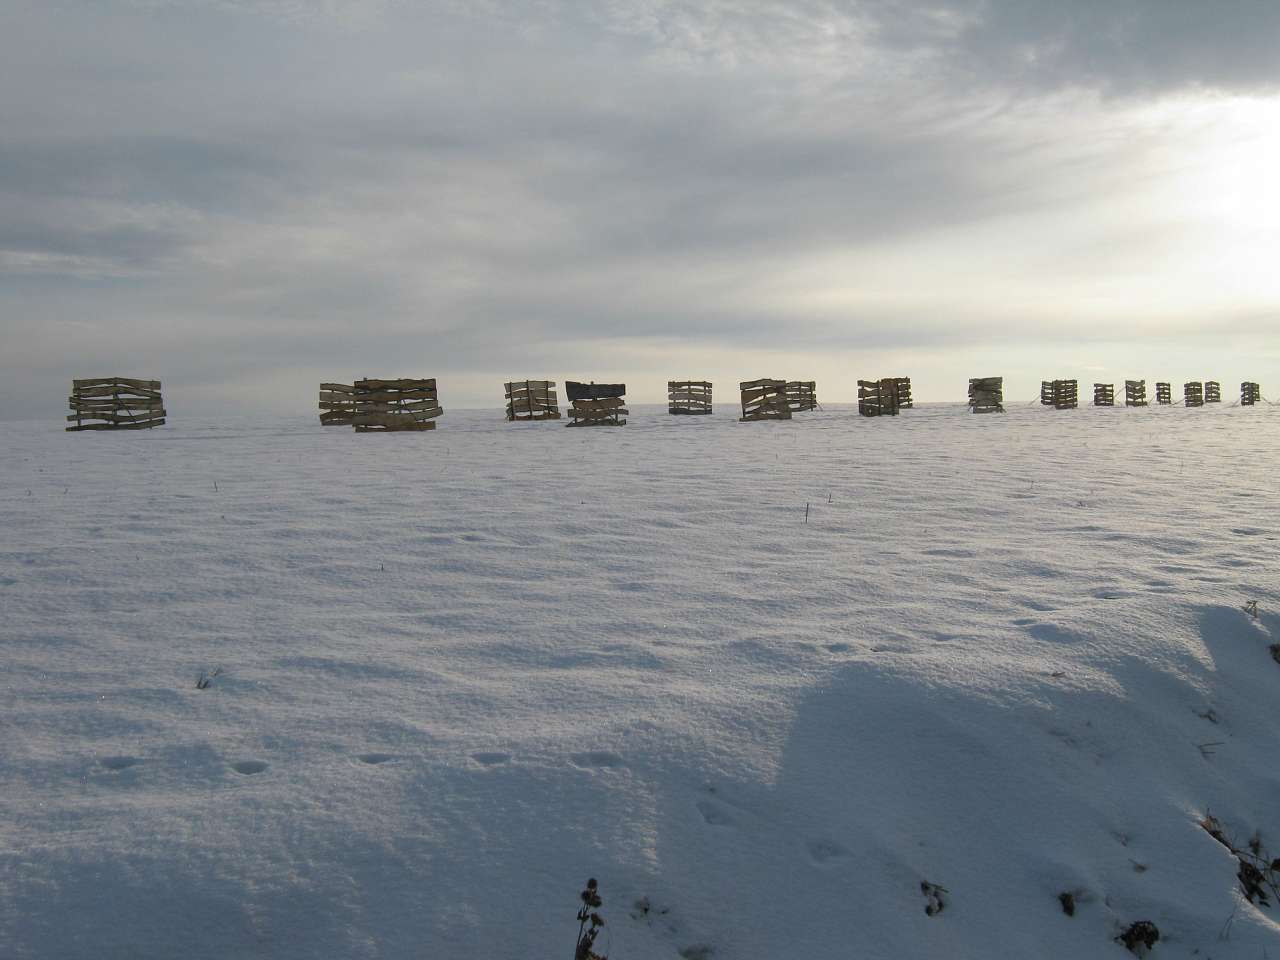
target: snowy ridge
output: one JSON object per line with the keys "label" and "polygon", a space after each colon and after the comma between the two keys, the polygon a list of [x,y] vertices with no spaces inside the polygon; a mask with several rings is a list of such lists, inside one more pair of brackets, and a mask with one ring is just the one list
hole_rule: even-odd
{"label": "snowy ridge", "polygon": [[[1152,957],[1280,957],[1280,912],[1245,902],[1230,853],[1196,824],[1208,809],[1241,842],[1254,832],[1280,857],[1280,668],[1267,649],[1280,641],[1278,418],[1272,408],[1044,410],[1034,405],[976,418],[959,405],[924,405],[897,418],[867,421],[840,407],[778,423],[737,424],[733,405],[690,419],[638,405],[620,430],[565,430],[561,424],[506,424],[500,411],[449,412],[432,435],[360,436],[298,420],[219,426],[185,422],[131,435],[63,435],[60,425],[0,423],[0,721],[0,957],[571,957],[576,894],[588,876],[599,878],[610,958],[1131,957],[1113,938],[1135,919],[1160,927]],[[928,917],[922,881],[942,887],[943,910]]]}

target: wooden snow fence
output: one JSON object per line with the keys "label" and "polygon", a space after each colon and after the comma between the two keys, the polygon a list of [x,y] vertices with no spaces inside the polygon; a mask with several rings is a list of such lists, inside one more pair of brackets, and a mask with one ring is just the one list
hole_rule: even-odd
{"label": "wooden snow fence", "polygon": [[1145,380],[1125,380],[1125,405],[1129,407],[1148,406]]}
{"label": "wooden snow fence", "polygon": [[1221,390],[1220,383],[1215,381],[1206,381],[1204,384],[1204,403],[1217,403],[1221,402]]}
{"label": "wooden snow fence", "polygon": [[565,381],[566,398],[572,403],[568,411],[573,420],[565,426],[609,426],[624,425],[627,421],[621,417],[629,412],[625,407],[626,384],[602,384]]}
{"label": "wooden snow fence", "polygon": [[1155,386],[1156,398],[1157,405],[1169,405],[1172,403],[1171,384],[1167,382],[1157,382]]}
{"label": "wooden snow fence", "polygon": [[355,432],[423,431],[435,429],[434,419],[444,413],[438,403],[436,379],[363,379],[353,383],[354,399],[352,422]]}
{"label": "wooden snow fence", "polygon": [[322,425],[327,426],[352,425],[355,409],[355,388],[353,384],[321,383],[319,390],[319,418]]}
{"label": "wooden snow fence", "polygon": [[788,401],[786,380],[760,379],[754,381],[740,382],[740,388],[742,415],[739,422],[769,420],[792,419],[792,412]]}
{"label": "wooden snow fence", "polygon": [[860,415],[869,417],[885,415],[898,415],[898,391],[896,378],[886,378],[876,381],[858,380],[858,411]]}
{"label": "wooden snow fence", "polygon": [[970,379],[968,390],[968,404],[972,413],[1004,412],[1003,401],[1003,377],[987,377]]}
{"label": "wooden snow fence", "polygon": [[896,394],[896,402],[899,409],[913,409],[913,404],[911,386],[911,381],[909,377],[899,377],[894,379]]}
{"label": "wooden snow fence", "polygon": [[1078,405],[1078,384],[1076,380],[1056,380],[1052,381],[1043,381],[1041,389],[1041,404],[1054,407],[1056,409],[1075,409]]}
{"label": "wooden snow fence", "polygon": [[527,381],[505,382],[506,416],[508,421],[535,421],[561,418],[556,391],[555,381]]}
{"label": "wooden snow fence", "polygon": [[1242,382],[1240,389],[1240,403],[1243,407],[1258,404],[1261,400],[1260,384],[1255,382]]}
{"label": "wooden snow fence", "polygon": [[164,424],[166,415],[163,405],[160,381],[112,377],[91,379],[74,379],[69,402],[71,412],[66,419],[75,423],[66,427],[66,431],[135,429],[149,429]]}
{"label": "wooden snow fence", "polygon": [[1201,407],[1204,403],[1204,395],[1203,384],[1200,382],[1188,382],[1184,384],[1184,405],[1187,407]]}
{"label": "wooden snow fence", "polygon": [[668,381],[669,415],[708,415],[712,413],[712,383],[705,381]]}
{"label": "wooden snow fence", "polygon": [[788,406],[793,412],[797,412],[815,409],[817,405],[816,394],[816,381],[787,381],[785,387]]}
{"label": "wooden snow fence", "polygon": [[1093,402],[1094,406],[1098,406],[1113,407],[1115,396],[1114,384],[1094,383],[1094,398]]}

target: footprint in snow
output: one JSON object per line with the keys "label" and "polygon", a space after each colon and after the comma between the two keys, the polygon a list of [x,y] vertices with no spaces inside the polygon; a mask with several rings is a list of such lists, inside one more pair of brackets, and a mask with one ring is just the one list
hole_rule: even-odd
{"label": "footprint in snow", "polygon": [[255,775],[264,771],[269,767],[266,762],[258,760],[247,760],[235,763],[231,766],[235,771],[243,775]]}
{"label": "footprint in snow", "polygon": [[832,841],[824,839],[814,839],[805,844],[811,860],[817,865],[824,866],[830,866],[839,861],[846,859],[850,855],[846,849]]}
{"label": "footprint in snow", "polygon": [[696,804],[697,809],[706,823],[713,826],[727,826],[732,825],[733,819],[722,807],[707,800],[699,800]]}
{"label": "footprint in snow", "polygon": [[394,755],[383,753],[365,753],[357,756],[357,759],[361,762],[368,765],[379,765],[387,763],[395,759]]}
{"label": "footprint in snow", "polygon": [[472,754],[471,758],[477,762],[485,766],[494,766],[506,764],[511,760],[510,754],[499,752],[478,752]]}
{"label": "footprint in snow", "polygon": [[573,764],[581,768],[616,768],[624,766],[622,757],[615,753],[604,751],[590,751],[574,754],[569,758]]}
{"label": "footprint in snow", "polygon": [[112,756],[99,759],[99,763],[108,770],[117,771],[125,770],[142,762],[141,758],[129,756]]}

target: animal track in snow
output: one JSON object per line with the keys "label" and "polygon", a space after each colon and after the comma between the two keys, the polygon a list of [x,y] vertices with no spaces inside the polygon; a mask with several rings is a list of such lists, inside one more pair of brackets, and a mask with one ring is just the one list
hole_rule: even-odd
{"label": "animal track in snow", "polygon": [[510,762],[511,758],[510,754],[499,752],[479,752],[471,754],[471,758],[477,762],[485,766],[493,766],[505,764]]}
{"label": "animal track in snow", "polygon": [[99,763],[108,770],[117,771],[125,770],[142,762],[141,758],[129,756],[112,756],[99,759]]}
{"label": "animal track in snow", "polygon": [[380,765],[391,761],[395,759],[394,755],[374,752],[357,755],[357,759],[363,763],[369,765]]}
{"label": "animal track in snow", "polygon": [[576,766],[583,768],[616,768],[624,766],[622,757],[615,753],[604,751],[589,751],[571,755],[570,760]]}
{"label": "animal track in snow", "polygon": [[846,849],[832,841],[824,839],[816,839],[806,842],[806,848],[812,861],[817,865],[828,866],[848,857],[849,853]]}
{"label": "animal track in snow", "polygon": [[243,775],[255,775],[264,771],[269,767],[266,762],[258,760],[247,760],[235,763],[231,766],[235,771]]}
{"label": "animal track in snow", "polygon": [[707,824],[714,826],[728,826],[733,823],[733,819],[722,807],[709,801],[699,800],[696,805],[699,812]]}

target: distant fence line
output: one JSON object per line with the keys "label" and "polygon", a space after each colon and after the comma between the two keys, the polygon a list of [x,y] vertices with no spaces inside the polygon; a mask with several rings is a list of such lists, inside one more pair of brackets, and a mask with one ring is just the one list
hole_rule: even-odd
{"label": "distant fence line", "polygon": [[[435,419],[443,415],[434,378],[367,379],[344,383],[325,382],[319,385],[319,419],[323,426],[350,426],[360,433],[435,430]],[[73,380],[66,431],[144,429],[166,424],[160,380],[109,377]],[[740,383],[741,421],[791,420],[793,413],[819,409],[815,381],[764,378]],[[625,384],[565,381],[570,426],[618,426],[626,424]],[[512,422],[561,419],[555,380],[526,380],[505,382],[506,418]],[[875,380],[858,380],[858,413],[866,417],[892,415],[914,406],[910,377],[888,377]],[[674,415],[710,415],[713,410],[711,381],[671,380],[667,382],[668,413]],[[970,378],[967,403],[972,413],[1004,412],[1003,377]],[[1076,409],[1079,403],[1077,379],[1042,380],[1039,403],[1058,409]],[[1220,381],[1187,381],[1183,386],[1182,406],[1193,408],[1222,401]],[[1146,380],[1124,380],[1125,407],[1147,407]],[[1239,406],[1254,406],[1266,401],[1258,381],[1242,381]],[[1115,384],[1093,383],[1093,406],[1114,407]],[[1157,381],[1154,390],[1156,405],[1172,405],[1172,383]]]}

